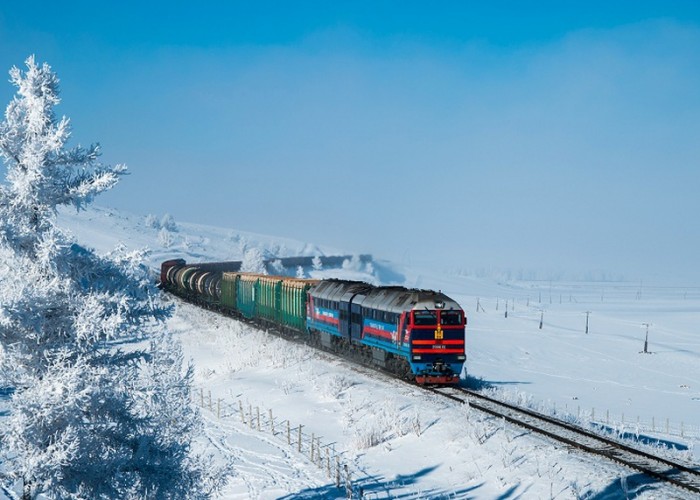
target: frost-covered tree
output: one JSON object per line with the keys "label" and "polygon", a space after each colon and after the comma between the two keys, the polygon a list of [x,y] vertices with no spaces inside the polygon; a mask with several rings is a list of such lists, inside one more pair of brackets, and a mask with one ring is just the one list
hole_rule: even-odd
{"label": "frost-covered tree", "polygon": [[272,272],[277,275],[280,276],[284,275],[285,271],[284,265],[282,263],[281,259],[274,259],[269,265],[271,269]]}
{"label": "frost-covered tree", "polygon": [[[65,148],[70,132],[67,118],[57,120],[52,109],[59,103],[58,79],[47,64],[40,66],[30,56],[25,73],[14,67],[9,73],[18,92],[9,105],[0,128],[0,152],[7,170],[6,183],[0,187],[0,385],[13,387],[9,416],[0,419],[0,456],[5,472],[16,479],[24,498],[137,498],[204,498],[222,484],[224,473],[193,452],[190,444],[199,431],[199,417],[190,405],[191,369],[183,371],[181,352],[175,343],[165,342],[163,321],[172,311],[161,303],[143,262],[143,252],[127,253],[123,247],[101,257],[79,245],[55,224],[58,207],[84,208],[98,194],[113,187],[125,170],[125,166],[104,166],[98,161],[99,146]],[[149,348],[122,350],[117,342],[150,336],[153,340]]]}
{"label": "frost-covered tree", "polygon": [[262,274],[267,274],[267,273],[262,252],[257,248],[250,248],[244,254],[241,266],[241,271],[246,272]]}
{"label": "frost-covered tree", "polygon": [[148,227],[154,229],[159,229],[162,227],[161,226],[160,222],[156,216],[152,214],[148,214],[145,218],[144,220],[144,224]]}
{"label": "frost-covered tree", "polygon": [[342,269],[352,271],[360,271],[362,264],[359,255],[355,254],[349,259],[345,259],[342,264]]}
{"label": "frost-covered tree", "polygon": [[165,214],[162,219],[159,225],[163,228],[173,232],[177,232],[178,229],[174,219],[172,215],[168,214]]}
{"label": "frost-covered tree", "polygon": [[305,273],[304,268],[300,265],[298,265],[296,271],[296,278],[302,279],[305,278]]}
{"label": "frost-covered tree", "polygon": [[321,258],[317,254],[312,260],[312,264],[313,270],[318,271],[322,270],[322,266],[323,267]]}
{"label": "frost-covered tree", "polygon": [[244,236],[240,236],[239,234],[238,243],[238,249],[241,255],[245,256],[245,254],[248,250],[248,241],[246,237]]}

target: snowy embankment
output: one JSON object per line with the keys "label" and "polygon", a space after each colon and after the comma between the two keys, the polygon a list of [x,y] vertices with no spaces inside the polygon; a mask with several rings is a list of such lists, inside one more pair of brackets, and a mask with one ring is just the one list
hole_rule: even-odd
{"label": "snowy embankment", "polygon": [[[343,497],[346,491],[335,488],[335,473],[313,464],[309,452],[286,434],[286,421],[293,428],[303,425],[303,435],[320,437],[322,454],[327,446],[339,453],[350,470],[354,488],[363,488],[370,498],[404,497],[507,498],[522,495],[529,498],[615,497],[633,493],[642,498],[659,498],[666,494],[647,478],[590,457],[569,454],[568,450],[472,411],[435,398],[391,379],[252,329],[238,322],[182,304],[169,325],[195,363],[197,385],[204,400],[210,445],[234,459],[236,474],[225,492],[224,498]],[[380,279],[444,291],[462,303],[470,318],[467,337],[469,376],[510,398],[526,401],[536,408],[591,419],[618,430],[654,436],[692,449],[698,441],[700,336],[694,333],[700,318],[700,298],[697,290],[624,288],[610,284],[501,284],[484,279],[439,274],[435,269],[423,272],[382,265]],[[64,213],[62,220],[82,242],[107,251],[120,241],[132,248],[151,247],[151,267],[165,258],[181,256],[190,261],[239,259],[246,247],[257,246],[276,256],[336,253],[313,245],[214,228],[178,223],[166,238],[161,227],[142,218],[99,209],[77,215]],[[251,428],[250,417],[257,418],[258,408],[265,419],[271,410],[277,430]],[[641,324],[650,323],[649,354],[642,354],[645,329]],[[585,335],[585,312],[589,310],[590,332]]]}

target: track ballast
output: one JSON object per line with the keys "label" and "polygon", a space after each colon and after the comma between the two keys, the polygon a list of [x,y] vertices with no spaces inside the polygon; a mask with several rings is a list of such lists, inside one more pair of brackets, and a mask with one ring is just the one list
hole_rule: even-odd
{"label": "track ballast", "polygon": [[646,452],[582,428],[576,425],[524,408],[494,399],[479,392],[459,387],[426,387],[425,389],[433,393],[470,406],[475,409],[505,420],[523,428],[527,429],[588,453],[600,456],[691,492],[700,494],[700,467],[693,467]]}

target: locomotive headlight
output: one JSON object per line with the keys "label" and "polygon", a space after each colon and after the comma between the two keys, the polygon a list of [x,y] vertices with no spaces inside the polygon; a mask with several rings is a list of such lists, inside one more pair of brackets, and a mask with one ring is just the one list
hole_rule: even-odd
{"label": "locomotive headlight", "polygon": [[413,358],[414,361],[419,361],[423,358],[419,355],[414,355]]}
{"label": "locomotive headlight", "polygon": [[458,361],[462,361],[466,360],[466,356],[462,355],[458,356],[457,355],[457,359]]}

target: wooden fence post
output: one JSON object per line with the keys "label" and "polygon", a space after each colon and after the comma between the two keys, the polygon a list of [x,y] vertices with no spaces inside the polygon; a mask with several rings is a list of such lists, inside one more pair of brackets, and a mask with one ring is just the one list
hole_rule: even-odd
{"label": "wooden fence post", "polygon": [[340,489],[340,460],[338,455],[335,455],[336,465],[336,487]]}
{"label": "wooden fence post", "polygon": [[346,492],[347,498],[351,499],[352,497],[352,485],[350,472],[347,464],[344,464],[344,469],[346,477]]}

